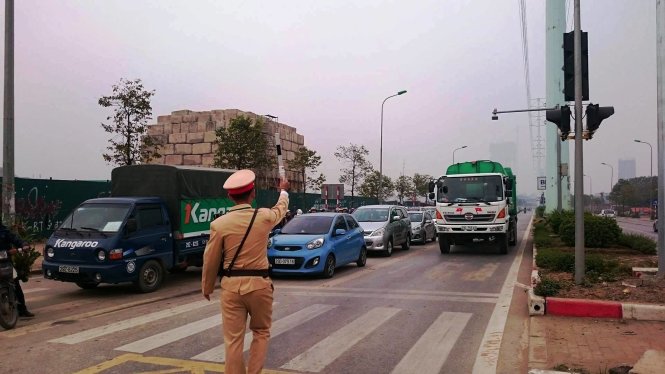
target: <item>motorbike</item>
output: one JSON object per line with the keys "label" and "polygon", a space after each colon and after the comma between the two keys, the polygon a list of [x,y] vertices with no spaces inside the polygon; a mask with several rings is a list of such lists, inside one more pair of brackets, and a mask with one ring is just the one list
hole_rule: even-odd
{"label": "motorbike", "polygon": [[8,330],[14,328],[18,319],[18,313],[14,282],[14,273],[15,273],[8,250],[0,250],[0,324],[3,328]]}

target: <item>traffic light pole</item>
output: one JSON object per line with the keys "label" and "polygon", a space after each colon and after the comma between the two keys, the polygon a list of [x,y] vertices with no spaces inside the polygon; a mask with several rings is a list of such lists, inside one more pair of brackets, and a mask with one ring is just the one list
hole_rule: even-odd
{"label": "traffic light pole", "polygon": [[583,185],[584,180],[583,163],[583,144],[582,103],[583,90],[582,83],[582,38],[580,14],[580,0],[574,0],[574,76],[575,98],[575,179],[574,183],[575,199],[575,283],[580,284],[584,281],[585,261],[584,212]]}

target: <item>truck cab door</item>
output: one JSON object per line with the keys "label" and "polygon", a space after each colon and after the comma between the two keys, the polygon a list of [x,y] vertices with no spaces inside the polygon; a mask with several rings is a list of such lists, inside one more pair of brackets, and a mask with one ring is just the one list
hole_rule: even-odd
{"label": "truck cab door", "polygon": [[[160,258],[163,262],[166,268],[172,267],[173,258],[172,254],[173,250],[172,245],[171,230],[166,213],[161,204],[137,204],[130,216],[126,225],[125,236],[125,245],[123,245],[125,251],[131,249],[140,263],[142,258]],[[132,219],[135,223],[129,224]]]}

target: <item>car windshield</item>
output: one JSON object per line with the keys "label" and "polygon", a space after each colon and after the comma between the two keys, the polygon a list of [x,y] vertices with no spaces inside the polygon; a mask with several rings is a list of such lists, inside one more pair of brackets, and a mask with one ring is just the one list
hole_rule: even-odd
{"label": "car windshield", "polygon": [[414,223],[418,223],[422,221],[423,213],[409,213],[409,217],[411,222]]}
{"label": "car windshield", "polygon": [[360,208],[354,212],[353,215],[358,222],[383,222],[388,221],[389,208]]}
{"label": "car windshield", "polygon": [[327,216],[305,215],[298,215],[286,224],[282,229],[280,233],[283,234],[290,234],[311,235],[324,234],[329,232],[333,217]]}
{"label": "car windshield", "polygon": [[494,202],[503,200],[503,182],[501,177],[497,175],[490,175],[486,176],[452,177],[443,177],[438,182],[437,201],[441,203],[455,203]]}
{"label": "car windshield", "polygon": [[84,230],[106,232],[117,232],[120,228],[131,207],[129,204],[83,204],[77,208],[64,220],[59,229],[70,230]]}

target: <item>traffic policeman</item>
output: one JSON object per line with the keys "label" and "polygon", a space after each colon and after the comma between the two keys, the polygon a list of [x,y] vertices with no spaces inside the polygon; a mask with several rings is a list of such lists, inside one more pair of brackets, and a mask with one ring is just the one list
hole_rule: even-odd
{"label": "traffic policeman", "polygon": [[[210,238],[205,249],[202,276],[202,294],[208,301],[213,292],[220,267],[222,264],[221,295],[222,322],[226,356],[225,373],[231,374],[260,373],[263,367],[267,352],[272,320],[273,285],[269,275],[269,263],[267,257],[267,244],[270,230],[286,216],[289,200],[288,193],[289,181],[281,178],[279,185],[281,192],[275,207],[255,209],[250,205],[256,197],[255,174],[249,170],[240,170],[231,175],[224,184],[224,188],[235,205],[224,215],[214,220],[210,226]],[[248,314],[250,318],[250,328],[254,334],[250,348],[248,365],[246,367],[243,356],[245,330]]]}

